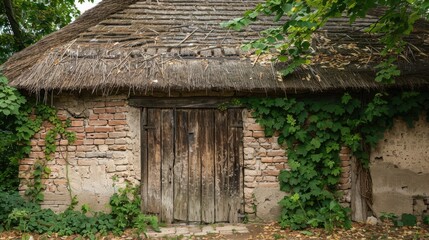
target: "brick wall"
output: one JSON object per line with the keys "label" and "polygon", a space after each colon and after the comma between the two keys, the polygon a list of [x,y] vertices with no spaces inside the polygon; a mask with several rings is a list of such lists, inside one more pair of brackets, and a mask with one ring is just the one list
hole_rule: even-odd
{"label": "brick wall", "polygon": [[[278,176],[281,170],[288,169],[287,160],[287,154],[282,146],[279,146],[276,136],[268,138],[264,136],[264,130],[256,121],[252,116],[250,111],[245,110],[243,113],[244,131],[244,137],[243,141],[244,147],[244,181],[245,211],[247,214],[254,215],[265,220],[275,220],[280,211],[278,203],[285,195],[279,188]],[[351,193],[351,156],[349,148],[343,147],[340,152],[340,156],[342,171],[340,181],[338,188],[343,192],[342,203],[345,206],[350,207]]]}
{"label": "brick wall", "polygon": [[[58,141],[59,146],[54,158],[48,164],[52,171],[48,179],[43,180],[46,186],[44,206],[59,211],[64,210],[70,202],[69,193],[67,187],[67,170],[71,186],[72,194],[77,196],[81,204],[85,203],[90,204],[93,210],[103,210],[113,192],[127,180],[137,184],[140,180],[140,109],[127,106],[127,97],[123,95],[106,97],[62,95],[54,100],[55,106],[59,109],[58,114],[61,119],[69,118],[73,126],[68,129],[76,132],[77,141],[69,146],[65,140]],[[280,211],[278,201],[284,197],[285,193],[279,190],[278,176],[281,170],[288,169],[285,149],[277,143],[277,137],[266,138],[264,131],[248,111],[243,110],[244,131],[243,147],[244,155],[244,182],[245,210],[247,214],[257,215],[265,220],[272,220]],[[29,157],[21,161],[20,170],[20,176],[23,180],[20,189],[24,191],[28,180],[31,180],[31,171],[33,163],[43,157],[44,139],[46,131],[50,126],[45,123],[42,130],[35,137],[32,141],[32,152]],[[347,205],[350,201],[350,154],[348,149],[342,149],[340,156],[343,170],[340,189],[344,190],[344,201]],[[113,176],[117,176],[119,186],[113,187]]]}
{"label": "brick wall", "polygon": [[[66,140],[58,141],[59,145],[54,157],[48,164],[52,171],[47,179],[43,179],[46,186],[44,206],[49,207],[57,211],[64,210],[70,202],[69,193],[67,187],[67,170],[70,181],[72,194],[77,196],[81,204],[89,203],[93,210],[103,210],[108,202],[109,198],[115,191],[112,178],[114,176],[118,177],[118,188],[126,180],[136,183],[140,180],[139,131],[139,110],[128,107],[125,96],[103,97],[95,97],[85,96],[77,97],[60,95],[62,96],[53,100],[58,110],[58,117],[63,120],[69,117],[72,126],[68,130],[76,132],[76,139],[75,143],[68,145]],[[19,190],[24,191],[28,181],[31,177],[31,171],[33,163],[44,156],[43,150],[45,145],[44,138],[46,131],[50,126],[45,123],[42,129],[31,142],[32,152],[29,157],[21,161],[20,170],[21,185]]]}

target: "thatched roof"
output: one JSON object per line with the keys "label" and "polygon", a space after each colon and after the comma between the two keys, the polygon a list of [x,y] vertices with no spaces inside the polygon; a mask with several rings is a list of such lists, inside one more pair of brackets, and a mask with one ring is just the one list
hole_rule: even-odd
{"label": "thatched roof", "polygon": [[[375,22],[376,18],[359,19],[351,26],[346,19],[340,18],[330,21],[324,29],[315,35],[313,44],[316,52],[313,64],[280,81],[276,71],[280,66],[275,66],[266,58],[256,59],[251,53],[240,50],[240,45],[244,42],[258,38],[259,30],[267,26],[271,21],[260,21],[243,31],[238,32],[221,28],[220,23],[240,16],[259,1],[210,0],[200,1],[164,0],[104,0],[94,8],[88,11],[70,25],[44,38],[39,42],[16,54],[5,63],[3,72],[10,80],[11,85],[31,91],[50,90],[106,90],[120,88],[126,88],[138,90],[181,91],[212,90],[255,91],[284,91],[288,92],[319,91],[339,89],[371,89],[385,87],[374,82],[374,65],[380,58],[378,51],[380,47],[375,37],[363,32],[363,28]],[[402,75],[394,86],[410,88],[429,86],[428,63],[429,47],[428,28],[421,28],[408,39],[412,44],[401,60]]]}

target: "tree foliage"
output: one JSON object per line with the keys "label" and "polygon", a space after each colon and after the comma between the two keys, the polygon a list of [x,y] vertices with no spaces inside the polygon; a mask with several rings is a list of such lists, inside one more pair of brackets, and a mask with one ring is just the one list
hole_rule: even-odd
{"label": "tree foliage", "polygon": [[262,15],[272,16],[274,22],[281,23],[276,27],[267,28],[261,32],[261,38],[246,44],[243,48],[256,49],[256,55],[267,53],[273,49],[277,50],[278,54],[276,59],[281,62],[288,62],[288,66],[280,72],[284,75],[288,75],[301,65],[310,63],[311,48],[310,44],[313,33],[325,25],[329,19],[340,17],[347,17],[351,24],[359,18],[364,18],[372,11],[382,9],[378,21],[370,26],[366,31],[375,34],[379,34],[380,40],[384,47],[380,54],[384,60],[377,66],[378,72],[375,80],[379,82],[392,82],[395,76],[400,74],[396,64],[398,56],[404,49],[407,42],[403,39],[412,32],[414,25],[419,18],[429,19],[429,0],[267,0],[263,3],[259,4],[253,9],[246,12],[243,17],[234,19],[223,25],[239,30],[257,20]]}
{"label": "tree foliage", "polygon": [[[23,0],[0,0],[0,64],[4,62],[15,52],[19,51],[28,46],[36,42],[46,35],[55,31],[68,24],[81,13],[75,6],[75,0],[37,0],[33,1]],[[81,3],[86,0],[79,0]],[[86,1],[93,2],[93,0]]]}

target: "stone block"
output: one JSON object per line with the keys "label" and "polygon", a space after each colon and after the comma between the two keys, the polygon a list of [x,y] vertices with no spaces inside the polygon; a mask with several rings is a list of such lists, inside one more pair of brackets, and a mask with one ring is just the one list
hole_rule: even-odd
{"label": "stone block", "polygon": [[[268,150],[267,152],[267,156],[273,157],[277,157],[279,156],[281,157],[286,155],[286,154],[285,150]],[[278,158],[274,158],[273,161],[277,159],[280,159]]]}
{"label": "stone block", "polygon": [[274,221],[278,220],[281,212],[281,208],[277,203],[284,198],[287,194],[284,192],[280,191],[278,187],[277,188],[261,187],[261,186],[254,189],[254,194],[255,200],[254,204],[256,204],[256,215],[260,218],[265,221]]}
{"label": "stone block", "polygon": [[265,137],[265,135],[264,131],[253,131],[253,135],[252,136],[256,138],[261,138]]}

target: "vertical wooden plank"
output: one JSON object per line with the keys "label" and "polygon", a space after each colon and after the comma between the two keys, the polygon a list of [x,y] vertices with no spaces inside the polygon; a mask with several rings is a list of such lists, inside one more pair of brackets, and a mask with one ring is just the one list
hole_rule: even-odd
{"label": "vertical wooden plank", "polygon": [[215,180],[214,169],[214,155],[215,157],[214,148],[214,109],[205,109],[203,110],[199,110],[201,114],[198,120],[201,123],[199,129],[199,135],[198,139],[201,151],[201,170],[202,186],[201,207],[202,221],[206,223],[213,223],[215,220],[215,210],[214,206],[215,202],[215,188],[214,190],[215,185],[214,180]]}
{"label": "vertical wooden plank", "polygon": [[147,195],[148,197],[147,212],[154,214],[160,214],[161,190],[161,126],[161,120],[160,109],[148,109],[148,116],[150,116],[148,119],[148,145],[148,184]]}
{"label": "vertical wooden plank", "polygon": [[229,207],[228,204],[229,201],[228,188],[228,132],[227,111],[215,110],[215,152],[215,222],[227,222],[229,213],[228,212]]}
{"label": "vertical wooden plank", "polygon": [[230,208],[229,217],[229,222],[234,223],[239,221],[239,212],[243,211],[241,209],[243,190],[242,185],[242,167],[241,167],[243,155],[242,150],[242,119],[241,110],[237,109],[228,109],[228,124],[229,134],[228,139],[229,151],[228,155],[229,157],[228,168],[229,194],[229,210]]}
{"label": "vertical wooden plank", "polygon": [[176,138],[175,142],[176,156],[174,166],[174,219],[181,221],[187,221],[188,205],[188,125],[188,110],[177,110],[176,117]]}
{"label": "vertical wooden plank", "polygon": [[361,191],[362,187],[361,184],[361,180],[363,171],[361,170],[362,166],[359,162],[355,157],[352,158],[351,171],[351,212],[352,210],[351,216],[353,221],[360,222],[365,222],[367,218],[367,211],[368,213],[367,204],[365,198],[362,196]]}
{"label": "vertical wooden plank", "polygon": [[147,128],[147,108],[143,108],[142,110],[141,117],[141,164],[141,192],[142,202],[141,207],[142,212],[147,212],[147,195],[148,177],[147,172],[148,174],[147,143],[147,136],[148,138],[146,126]]}
{"label": "vertical wooden plank", "polygon": [[189,158],[189,197],[188,222],[201,222],[201,158],[201,154],[200,143],[199,139],[201,134],[200,132],[200,127],[203,122],[199,121],[199,110],[189,110],[188,129]]}
{"label": "vertical wooden plank", "polygon": [[161,139],[162,137],[161,146],[162,150],[161,175],[161,182],[162,186],[161,193],[161,221],[168,223],[172,223],[173,219],[173,175],[174,153],[174,113],[172,109],[162,109],[161,112]]}

